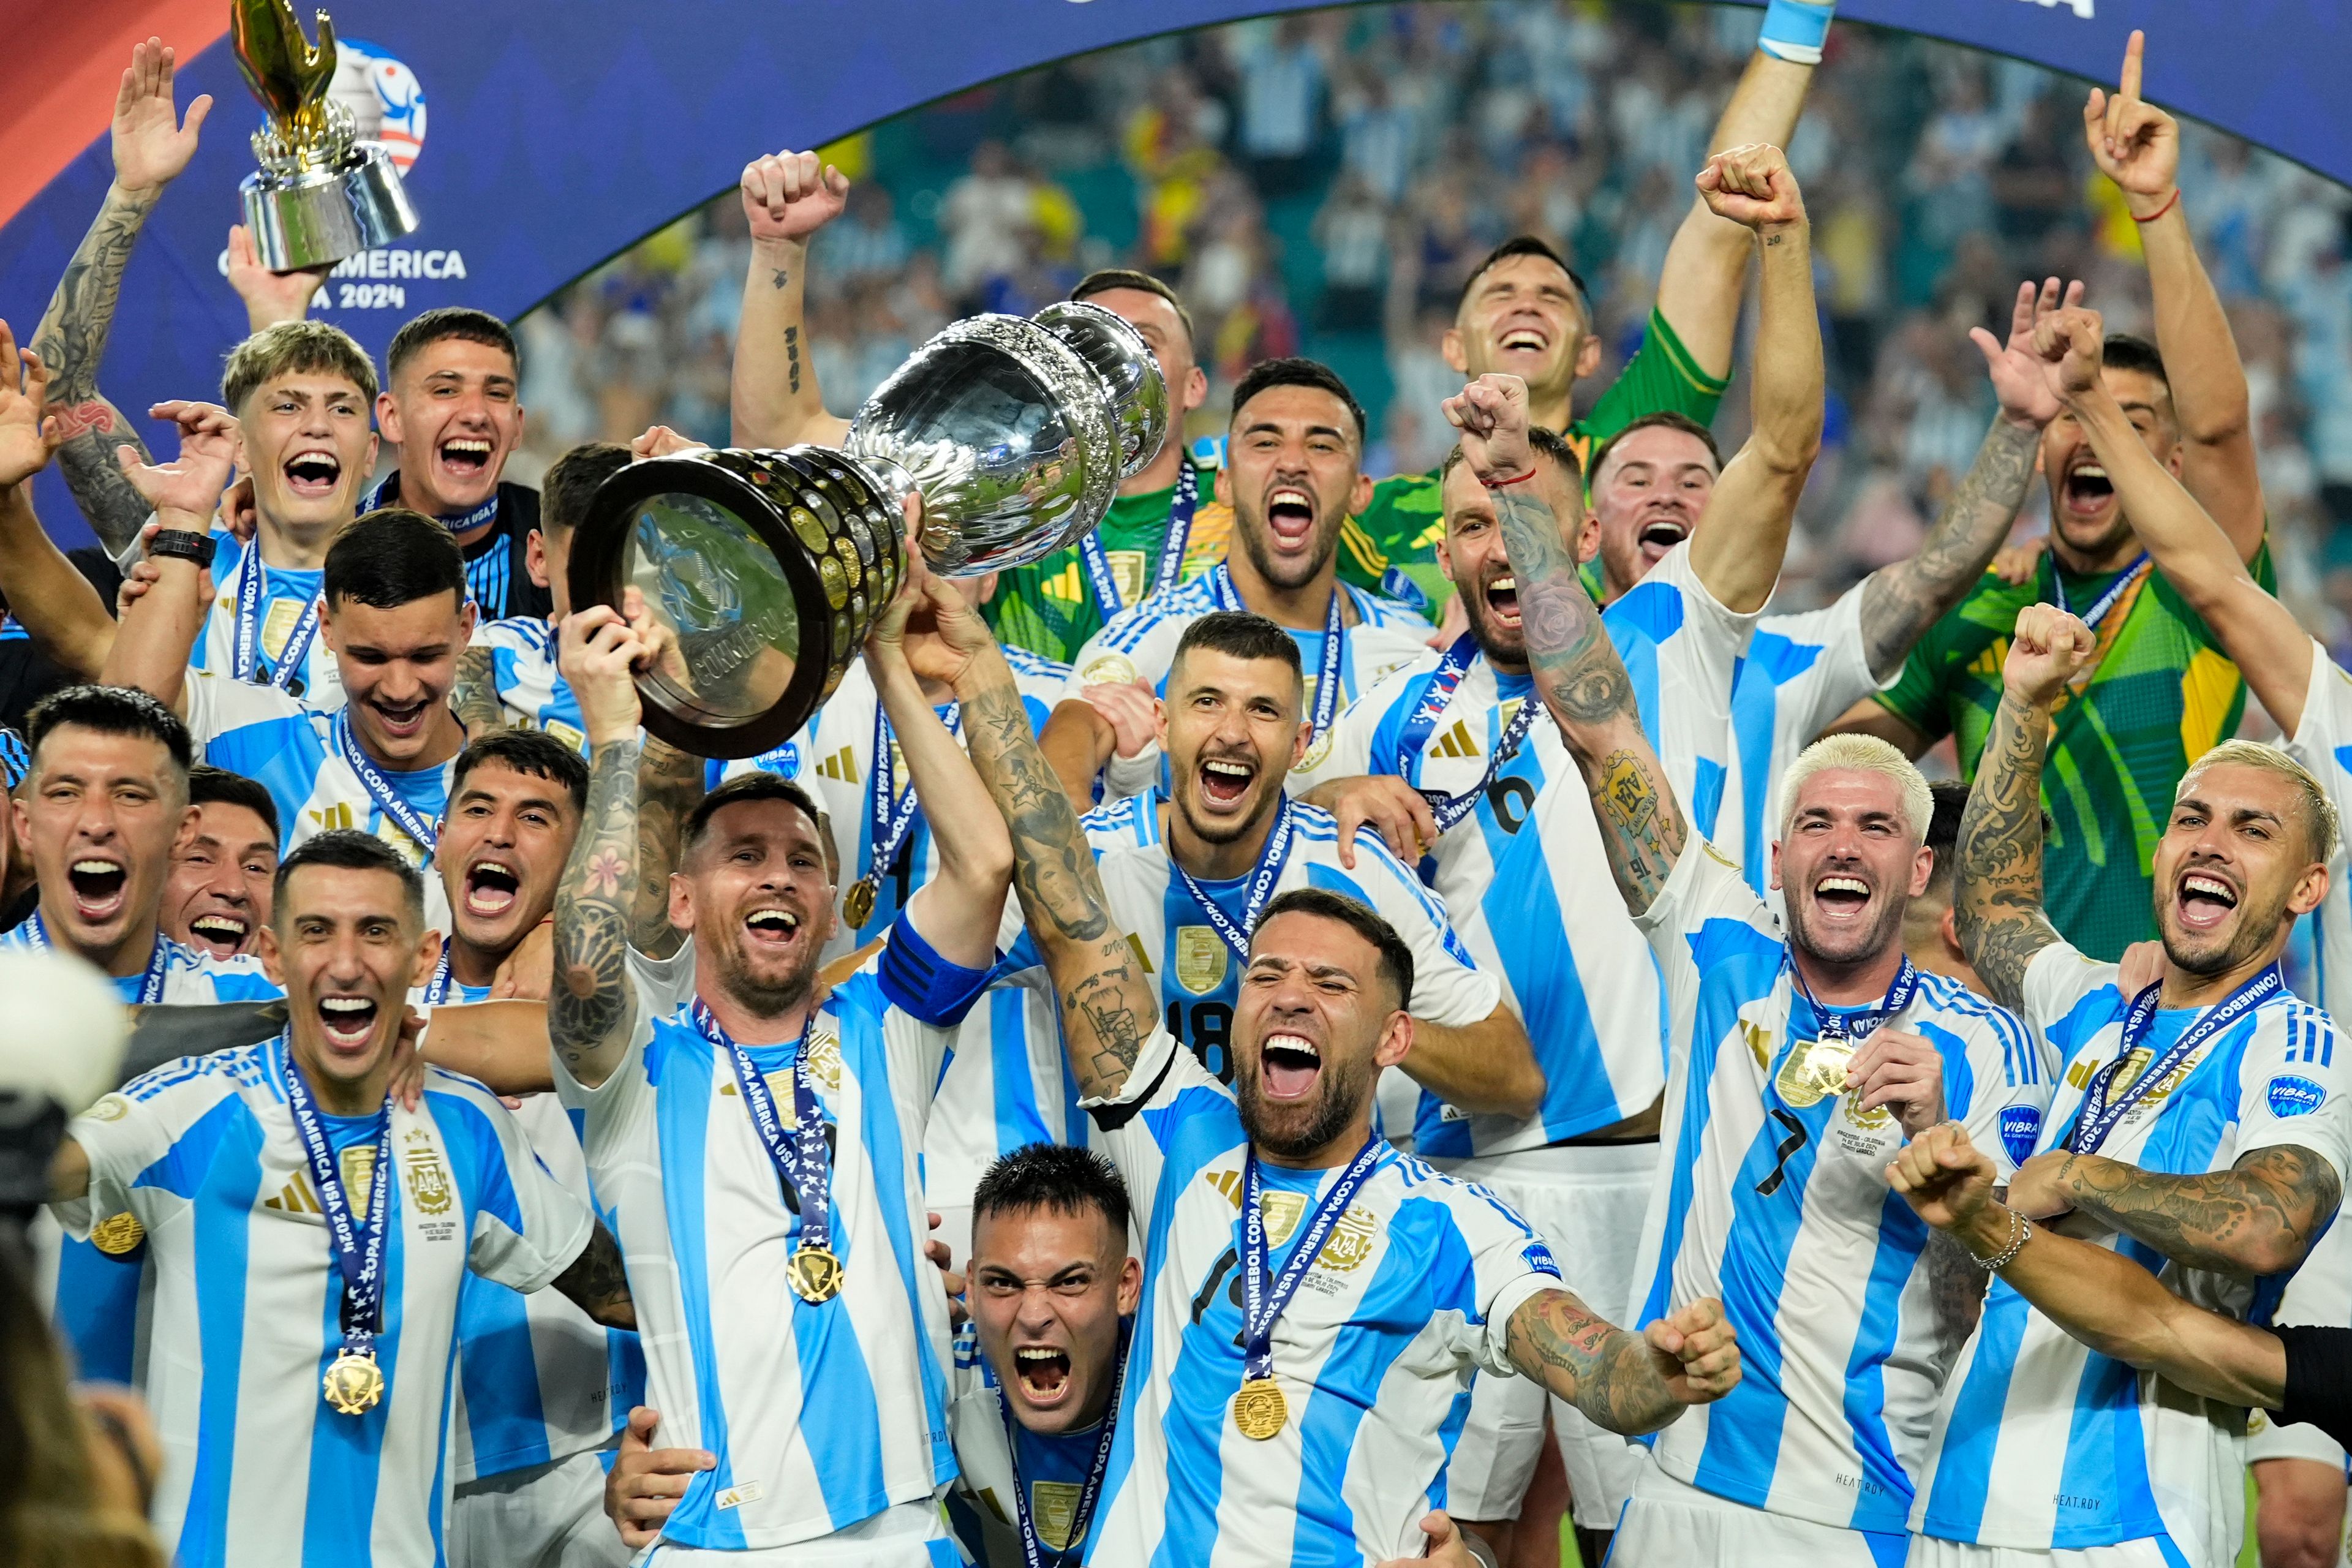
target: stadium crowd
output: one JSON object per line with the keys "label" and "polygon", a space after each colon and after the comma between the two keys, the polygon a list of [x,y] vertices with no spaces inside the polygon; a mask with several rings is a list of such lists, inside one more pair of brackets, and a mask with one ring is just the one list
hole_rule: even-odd
{"label": "stadium crowd", "polygon": [[[122,74],[106,201],[32,330],[0,329],[3,949],[131,1008],[133,1073],[64,1123],[25,1257],[0,1241],[5,1542],[26,1563],[247,1564],[1538,1564],[2145,1568],[2339,1561],[2352,1421],[2352,1235],[2332,1227],[2352,1159],[2352,1056],[2336,1070],[2330,1006],[2352,978],[2339,811],[2352,796],[2352,676],[2278,595],[2290,530],[2321,559],[2324,459],[2292,460],[2295,408],[2327,451],[2332,253],[2282,177],[2143,100],[2144,38],[2080,100],[2010,67],[1903,79],[1923,56],[1833,23],[1827,0],[1774,0],[1761,20],[1417,8],[1293,19],[1075,62],[1005,91],[1018,141],[990,139],[987,95],[915,121],[981,133],[918,246],[857,158],[757,154],[709,233],[661,236],[522,329],[462,307],[408,321],[379,366],[233,236],[229,278],[251,320],[215,388],[100,385],[124,262],[200,139],[157,39]],[[648,734],[639,680],[693,681],[699,633],[662,589],[575,605],[566,564],[602,487],[644,460],[843,440],[845,406],[939,322],[1072,298],[1124,319],[1153,353],[1182,423],[1079,542],[1008,571],[946,579],[920,558],[814,719],[764,755],[721,763]],[[1066,170],[1116,144],[1130,173],[1132,243],[1099,256]],[[54,463],[101,550],[68,556],[33,510],[31,479]],[[1308,287],[1275,236],[1311,211]],[[1962,783],[1932,784],[1915,761],[1943,742]]]}

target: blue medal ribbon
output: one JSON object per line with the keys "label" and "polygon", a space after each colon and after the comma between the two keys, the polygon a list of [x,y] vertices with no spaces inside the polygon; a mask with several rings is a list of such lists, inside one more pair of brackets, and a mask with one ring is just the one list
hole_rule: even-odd
{"label": "blue medal ribbon", "polygon": [[1380,1158],[1384,1142],[1377,1134],[1370,1138],[1317,1207],[1282,1269],[1269,1286],[1267,1279],[1267,1242],[1261,1203],[1262,1177],[1254,1143],[1245,1154],[1241,1267],[1244,1304],[1244,1380],[1256,1381],[1273,1376],[1270,1333],[1354,1194]]}
{"label": "blue medal ribbon", "polygon": [[[249,542],[239,563],[232,647],[232,672],[238,681],[261,684],[261,595],[266,573],[257,539]],[[314,596],[302,610],[265,683],[280,690],[287,689],[303,668],[317,629],[323,603],[323,595]]]}
{"label": "blue medal ribbon", "polygon": [[[142,977],[137,1005],[154,1005],[162,1001],[173,942],[158,930],[149,961]],[[54,951],[54,945],[37,910],[23,923],[26,945],[34,951],[46,952]]]}
{"label": "blue medal ribbon", "polygon": [[1919,973],[1906,954],[1883,1001],[1874,1007],[1848,1015],[1830,1011],[1813,997],[1801,973],[1786,952],[1784,943],[1784,963],[1788,963],[1794,988],[1804,996],[1815,1020],[1817,1039],[1856,1046],[1908,1006],[1920,984]]}
{"label": "blue medal ribbon", "polygon": [[2094,1153],[2139,1101],[2210,1039],[2284,987],[2284,974],[2275,963],[2251,978],[2189,1026],[2161,1057],[2151,1061],[2122,1094],[2110,1099],[2114,1080],[2152,1026],[2161,992],[2161,982],[2142,990],[2126,1014],[2116,1058],[2095,1073],[2064,1146],[2073,1153]]}
{"label": "blue medal ribbon", "polygon": [[392,1161],[392,1100],[387,1093],[380,1116],[367,1217],[363,1228],[356,1222],[312,1094],[293,1055],[289,1035],[280,1035],[278,1044],[285,1056],[284,1089],[321,1209],[327,1222],[343,1286],[341,1318],[343,1354],[371,1357],[381,1325],[389,1193],[394,1182]]}
{"label": "blue medal ribbon", "polygon": [[740,1094],[750,1111],[753,1127],[798,1211],[801,1224],[796,1248],[830,1249],[829,1161],[824,1140],[822,1110],[806,1069],[807,1050],[819,1008],[812,1005],[795,1050],[793,1069],[795,1123],[789,1135],[782,1123],[767,1083],[745,1048],[728,1035],[705,1003],[698,996],[689,1009],[694,1022],[706,1039],[728,1056]]}
{"label": "blue medal ribbon", "polygon": [[[1181,577],[1197,501],[1198,482],[1194,468],[1189,461],[1181,465],[1157,569],[1146,597],[1175,587]],[[1126,606],[1097,531],[1090,531],[1077,542],[1080,556],[1104,620],[1108,621]]]}
{"label": "blue medal ribbon", "polygon": [[[869,858],[863,880],[877,887],[888,873],[910,832],[920,805],[912,784],[902,793],[897,793],[891,747],[893,733],[886,708],[881,704],[877,692],[872,758],[868,780]],[[960,702],[950,702],[940,715],[951,735],[961,735]]]}
{"label": "blue medal ribbon", "polygon": [[[2102,621],[2144,574],[2149,563],[2150,556],[2144,551],[2133,563],[2119,574],[2080,617],[2087,629],[2095,633]],[[2068,604],[2061,570],[2053,554],[2052,558],[2052,578],[2056,607],[2066,613],[2074,613]]]}
{"label": "blue medal ribbon", "polygon": [[[1074,1510],[1065,1548],[1049,1559],[1055,1564],[1068,1563],[1083,1551],[1113,1447],[1128,1364],[1129,1331],[1122,1324],[1118,1343],[1117,1372],[1087,1477]],[[1009,1395],[999,1386],[999,1413],[1005,1426],[1009,1451],[1013,1455],[1016,1521],[1022,1541],[1025,1568],[1045,1568],[1049,1560],[1039,1538],[1030,1506],[1028,1487],[1021,1480],[1018,1465],[1018,1440],[1009,1405]]]}
{"label": "blue medal ribbon", "polygon": [[1171,868],[1203,912],[1209,924],[1244,963],[1247,963],[1250,933],[1270,899],[1286,861],[1295,826],[1290,803],[1286,795],[1277,808],[1277,816],[1246,886],[1243,921],[1237,927],[1193,877],[1171,857]]}
{"label": "blue medal ribbon", "polygon": [[[1328,606],[1308,741],[1310,745],[1323,738],[1338,710],[1342,677],[1344,648],[1341,606],[1344,585],[1334,584]],[[1227,564],[1221,563],[1207,575],[1211,592],[1220,608],[1251,614],[1234,585]]]}
{"label": "blue medal ribbon", "polygon": [[[1444,652],[1426,692],[1400,733],[1395,763],[1397,775],[1411,780],[1429,739],[1478,651],[1474,635],[1466,632]],[[1541,704],[1530,693],[1498,736],[1484,773],[1475,785],[1460,795],[1449,796],[1438,790],[1418,790],[1430,804],[1439,833],[1443,835],[1472,812],[1501,767],[1517,752]]]}
{"label": "blue medal ribbon", "polygon": [[438,1006],[446,998],[451,984],[451,942],[446,937],[434,971],[425,989],[425,1002],[427,1006]]}
{"label": "blue medal ribbon", "polygon": [[337,751],[372,801],[383,815],[389,817],[429,857],[437,846],[437,833],[434,825],[425,821],[394,788],[358,745],[346,707],[334,712],[331,727]]}

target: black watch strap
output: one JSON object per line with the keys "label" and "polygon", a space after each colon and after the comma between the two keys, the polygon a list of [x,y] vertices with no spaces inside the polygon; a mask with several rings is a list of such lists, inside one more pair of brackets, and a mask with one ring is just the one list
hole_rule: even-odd
{"label": "black watch strap", "polygon": [[210,567],[215,558],[216,544],[211,534],[182,530],[162,530],[148,543],[149,555],[182,558],[192,562],[202,569]]}

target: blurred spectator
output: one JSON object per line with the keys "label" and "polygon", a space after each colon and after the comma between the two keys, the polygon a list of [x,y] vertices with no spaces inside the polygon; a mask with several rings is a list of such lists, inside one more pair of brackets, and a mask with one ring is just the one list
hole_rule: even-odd
{"label": "blurred spectator", "polygon": [[1318,324],[1327,330],[1349,331],[1376,328],[1380,325],[1390,237],[1387,211],[1374,191],[1360,176],[1350,173],[1339,179],[1317,218],[1312,237],[1322,250],[1323,292],[1318,316]]}
{"label": "blurred spectator", "polygon": [[988,279],[1017,271],[1026,258],[1034,232],[1033,201],[1028,179],[1017,170],[1007,147],[991,139],[973,152],[970,172],[953,183],[940,207],[939,226],[947,238],[943,274],[948,289],[956,295],[974,295]]}
{"label": "blurred spectator", "polygon": [[1307,185],[1318,139],[1324,83],[1322,60],[1307,37],[1304,18],[1289,17],[1280,21],[1270,42],[1249,52],[1241,68],[1240,148],[1258,189],[1267,196],[1286,195]]}

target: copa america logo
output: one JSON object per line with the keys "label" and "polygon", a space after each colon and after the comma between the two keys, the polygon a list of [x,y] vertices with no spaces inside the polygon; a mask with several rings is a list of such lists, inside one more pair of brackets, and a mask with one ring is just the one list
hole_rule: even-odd
{"label": "copa america logo", "polygon": [[421,153],[426,130],[426,97],[413,69],[381,47],[359,38],[339,38],[336,73],[329,95],[351,112],[360,139],[382,144],[400,174],[408,174]]}

